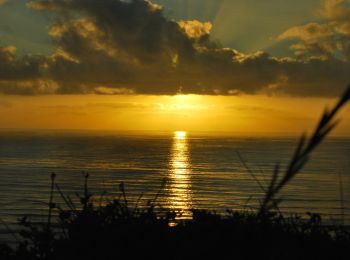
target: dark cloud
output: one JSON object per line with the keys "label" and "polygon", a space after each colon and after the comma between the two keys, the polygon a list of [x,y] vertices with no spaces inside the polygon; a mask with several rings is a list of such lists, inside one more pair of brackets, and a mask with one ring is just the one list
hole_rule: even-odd
{"label": "dark cloud", "polygon": [[16,47],[12,46],[5,47],[0,47],[0,93],[7,94],[26,95],[30,95],[51,93],[55,93],[56,89],[57,83],[49,79],[44,78],[43,76],[45,57],[25,55],[21,57],[17,57],[16,52]]}
{"label": "dark cloud", "polygon": [[0,47],[0,80],[24,80],[35,79],[41,77],[40,69],[43,59],[42,57],[25,56],[20,58],[16,57],[16,47],[12,46],[5,47]]}
{"label": "dark cloud", "polygon": [[114,95],[119,94],[169,94],[184,93],[220,95],[235,95],[243,93],[259,93],[310,96],[331,96],[339,94],[348,80],[349,61],[332,56],[312,57],[300,60],[290,58],[280,59],[274,58],[263,52],[244,54],[232,49],[224,48],[210,38],[210,30],[212,25],[208,22],[190,21],[175,21],[165,18],[161,6],[145,0],[33,0],[27,5],[31,8],[45,12],[55,12],[58,19],[50,28],[50,34],[56,46],[56,52],[48,57],[35,57],[31,56],[17,57],[13,47],[4,47],[0,49],[0,92],[10,94],[34,95],[39,94],[85,94],[89,93]]}

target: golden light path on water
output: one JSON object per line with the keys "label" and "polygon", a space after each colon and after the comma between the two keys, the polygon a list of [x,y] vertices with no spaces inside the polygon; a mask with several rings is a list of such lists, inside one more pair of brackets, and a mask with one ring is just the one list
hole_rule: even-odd
{"label": "golden light path on water", "polygon": [[180,218],[189,218],[191,214],[189,210],[192,208],[191,176],[191,168],[189,156],[189,146],[188,142],[187,133],[183,131],[174,132],[173,142],[172,146],[170,162],[169,184],[168,188],[169,194],[169,204],[170,208],[176,211],[181,211],[182,214]]}

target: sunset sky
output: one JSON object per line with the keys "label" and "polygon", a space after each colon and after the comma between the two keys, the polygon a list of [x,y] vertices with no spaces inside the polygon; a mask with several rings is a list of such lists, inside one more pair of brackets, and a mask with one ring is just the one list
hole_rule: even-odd
{"label": "sunset sky", "polygon": [[[0,0],[0,128],[21,129],[77,129],[171,131],[175,130],[218,132],[237,134],[260,135],[298,134],[311,129],[326,106],[332,104],[350,82],[350,0],[297,0],[291,1],[269,0],[152,0]],[[340,116],[342,120],[334,134],[350,135],[350,108],[346,108]]]}

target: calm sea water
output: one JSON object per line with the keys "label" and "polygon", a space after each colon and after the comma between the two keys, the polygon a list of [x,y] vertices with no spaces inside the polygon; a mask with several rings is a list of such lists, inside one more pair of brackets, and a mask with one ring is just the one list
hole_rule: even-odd
{"label": "calm sea water", "polygon": [[[202,136],[182,132],[156,135],[95,133],[12,132],[0,132],[0,218],[7,223],[14,223],[22,215],[36,216],[46,214],[50,183],[50,174],[54,171],[57,175],[57,181],[64,192],[74,197],[76,192],[82,192],[83,181],[82,170],[90,173],[89,186],[92,191],[100,193],[106,190],[112,195],[119,195],[118,184],[124,181],[128,198],[133,201],[142,193],[145,200],[151,198],[159,191],[163,178],[167,183],[158,201],[164,206],[176,209],[204,208],[219,210],[256,208],[263,193],[252,176],[243,165],[237,154],[239,152],[250,169],[263,185],[267,183],[275,164],[279,161],[283,166],[287,164],[296,144],[296,138],[245,138]],[[344,217],[349,224],[350,216],[350,139],[338,139],[327,140],[313,155],[307,166],[283,192],[285,199],[280,208],[286,212],[303,214],[308,211],[324,214],[327,218],[339,220]],[[56,193],[56,201],[62,203]]]}

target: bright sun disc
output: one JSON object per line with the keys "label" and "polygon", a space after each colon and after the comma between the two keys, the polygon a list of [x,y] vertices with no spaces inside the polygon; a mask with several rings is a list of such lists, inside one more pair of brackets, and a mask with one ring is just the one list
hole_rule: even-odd
{"label": "bright sun disc", "polygon": [[187,135],[188,134],[184,131],[176,131],[175,134],[176,139],[185,139]]}

